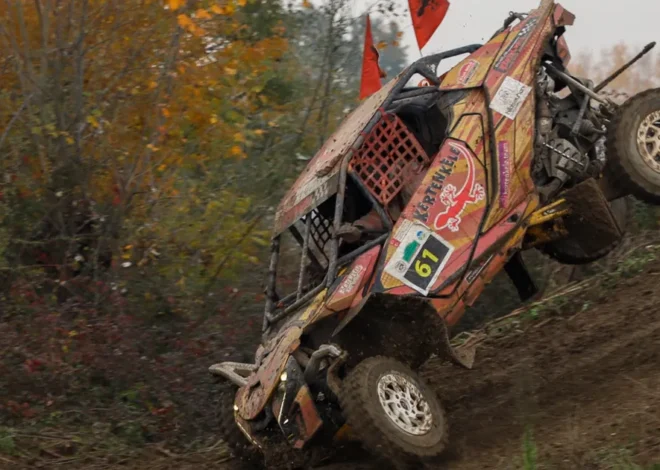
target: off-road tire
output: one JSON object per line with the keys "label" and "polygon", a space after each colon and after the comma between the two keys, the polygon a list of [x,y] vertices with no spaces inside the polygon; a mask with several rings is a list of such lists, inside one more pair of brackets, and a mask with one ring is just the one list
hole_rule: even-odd
{"label": "off-road tire", "polygon": [[[435,392],[410,368],[393,359],[378,356],[366,359],[356,366],[344,379],[340,393],[340,402],[344,415],[354,437],[359,440],[365,448],[376,456],[394,463],[400,467],[420,468],[420,464],[438,457],[444,450],[448,441],[448,429],[446,415]],[[427,433],[419,436],[407,433],[395,425],[386,414],[378,396],[378,383],[381,377],[392,372],[396,372],[415,384],[429,405],[432,415],[432,427]]]}
{"label": "off-road tire", "polygon": [[231,386],[223,386],[219,395],[217,412],[218,416],[220,435],[237,461],[241,468],[248,469],[261,469],[265,468],[264,456],[258,448],[251,444],[247,438],[239,428],[234,419],[234,400],[236,389]]}
{"label": "off-road tire", "polygon": [[[561,264],[578,266],[592,263],[601,259],[606,256],[619,246],[622,239],[618,239],[609,245],[595,252],[586,252],[569,234],[567,237],[542,245],[539,249],[547,256]],[[625,233],[632,214],[632,205],[629,197],[625,197],[610,202],[611,209],[615,219],[621,230]]]}
{"label": "off-road tire", "polygon": [[621,190],[623,194],[631,194],[640,200],[652,204],[660,204],[660,173],[655,171],[646,164],[637,146],[637,134],[641,123],[651,113],[660,110],[660,88],[646,91],[635,96],[624,103],[617,111],[608,127],[607,142],[607,160],[604,171],[606,177],[611,185]]}

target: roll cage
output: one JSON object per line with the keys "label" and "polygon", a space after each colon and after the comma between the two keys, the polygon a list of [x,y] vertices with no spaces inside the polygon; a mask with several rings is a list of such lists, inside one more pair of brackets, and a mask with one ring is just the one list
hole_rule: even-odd
{"label": "roll cage", "polygon": [[[264,332],[268,331],[271,326],[293,313],[335,282],[339,269],[346,266],[366,251],[385,242],[391,233],[392,220],[383,204],[391,195],[387,188],[377,187],[364,179],[354,169],[349,169],[350,162],[368,142],[374,131],[378,131],[377,127],[404,106],[423,96],[439,94],[440,81],[433,66],[443,60],[477,51],[483,45],[475,44],[424,57],[412,64],[402,75],[378,111],[372,116],[355,142],[342,157],[337,192],[332,198],[319,205],[325,205],[325,217],[318,206],[287,229],[301,247],[300,267],[295,291],[281,297],[277,289],[277,275],[283,233],[275,234],[272,240],[270,260],[266,288],[266,301],[263,325]],[[344,253],[340,253],[340,239],[334,235],[344,221],[344,207],[347,188],[349,184],[374,208],[381,220],[384,230],[371,240]],[[313,282],[305,283],[305,273],[308,262],[326,274]],[[415,74],[421,75],[435,86],[421,87],[405,87]],[[399,128],[395,145],[416,140],[411,131]],[[363,169],[362,174],[379,169],[368,163]],[[390,173],[386,170],[383,175],[387,177]],[[390,165],[397,163],[390,158]]]}

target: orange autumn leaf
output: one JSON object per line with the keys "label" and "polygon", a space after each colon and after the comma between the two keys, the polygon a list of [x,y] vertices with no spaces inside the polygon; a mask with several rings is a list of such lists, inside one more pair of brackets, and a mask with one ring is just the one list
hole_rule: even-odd
{"label": "orange autumn leaf", "polygon": [[177,17],[177,21],[179,25],[183,28],[188,29],[192,26],[194,26],[194,24],[191,18],[185,14],[179,14]]}
{"label": "orange autumn leaf", "polygon": [[194,35],[198,37],[200,37],[206,34],[206,32],[203,28],[196,26],[198,25],[193,25],[190,29],[189,27],[190,32]]}
{"label": "orange autumn leaf", "polygon": [[243,153],[242,149],[239,145],[235,145],[231,147],[230,151],[230,155],[235,156],[239,156],[243,155]]}
{"label": "orange autumn leaf", "polygon": [[376,45],[377,49],[382,50],[386,48],[387,48],[387,42],[383,41],[381,41]]}
{"label": "orange autumn leaf", "polygon": [[308,0],[303,0],[303,7],[306,8],[312,8],[312,5],[310,1]]}
{"label": "orange autumn leaf", "polygon": [[214,13],[220,15],[224,14],[225,12],[224,8],[219,6],[220,5],[214,5],[209,9]]}
{"label": "orange autumn leaf", "polygon": [[195,17],[199,19],[210,19],[211,17],[207,10],[203,9],[198,9],[195,13]]}
{"label": "orange autumn leaf", "polygon": [[173,11],[175,11],[184,6],[185,2],[185,0],[169,0],[168,2],[169,8]]}

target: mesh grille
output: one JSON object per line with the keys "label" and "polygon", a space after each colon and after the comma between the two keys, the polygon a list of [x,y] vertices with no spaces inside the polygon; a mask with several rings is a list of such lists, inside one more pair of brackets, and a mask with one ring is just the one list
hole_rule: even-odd
{"label": "mesh grille", "polygon": [[395,114],[384,114],[380,120],[366,137],[364,143],[357,152],[351,163],[351,168],[363,182],[376,199],[386,206],[393,200],[402,188],[414,175],[412,171],[429,163],[429,158],[415,137]]}
{"label": "mesh grille", "polygon": [[332,221],[323,217],[316,209],[309,214],[312,218],[311,223],[311,241],[310,246],[319,261],[328,261],[328,256],[325,249],[328,242],[331,238],[331,231]]}

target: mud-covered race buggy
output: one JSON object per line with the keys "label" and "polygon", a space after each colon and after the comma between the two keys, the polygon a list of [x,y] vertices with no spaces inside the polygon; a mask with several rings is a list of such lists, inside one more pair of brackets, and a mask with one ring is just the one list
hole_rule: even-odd
{"label": "mud-covered race buggy", "polygon": [[[608,254],[623,238],[628,194],[650,203],[660,203],[660,90],[647,91],[619,106],[599,94],[611,80],[600,84],[568,74],[566,67],[571,57],[563,33],[575,17],[553,0],[545,0],[529,14],[512,14],[487,43],[444,52],[418,61],[361,104],[344,122],[319,151],[279,205],[274,224],[262,340],[253,364],[221,363],[209,368],[233,387],[220,406],[224,438],[243,461],[263,466],[263,456],[279,441],[299,453],[331,443],[342,436],[349,436],[380,457],[415,468],[442,453],[448,440],[447,420],[440,401],[415,370],[433,354],[470,369],[475,352],[451,347],[448,330],[503,268],[526,300],[537,290],[520,257],[521,250],[536,248],[564,264],[589,263]],[[444,59],[469,54],[445,75],[437,77],[435,65]],[[293,250],[297,253],[295,283],[287,280]],[[422,76],[430,86],[408,86],[414,76]],[[614,78],[651,49],[652,45],[610,78]]]}

